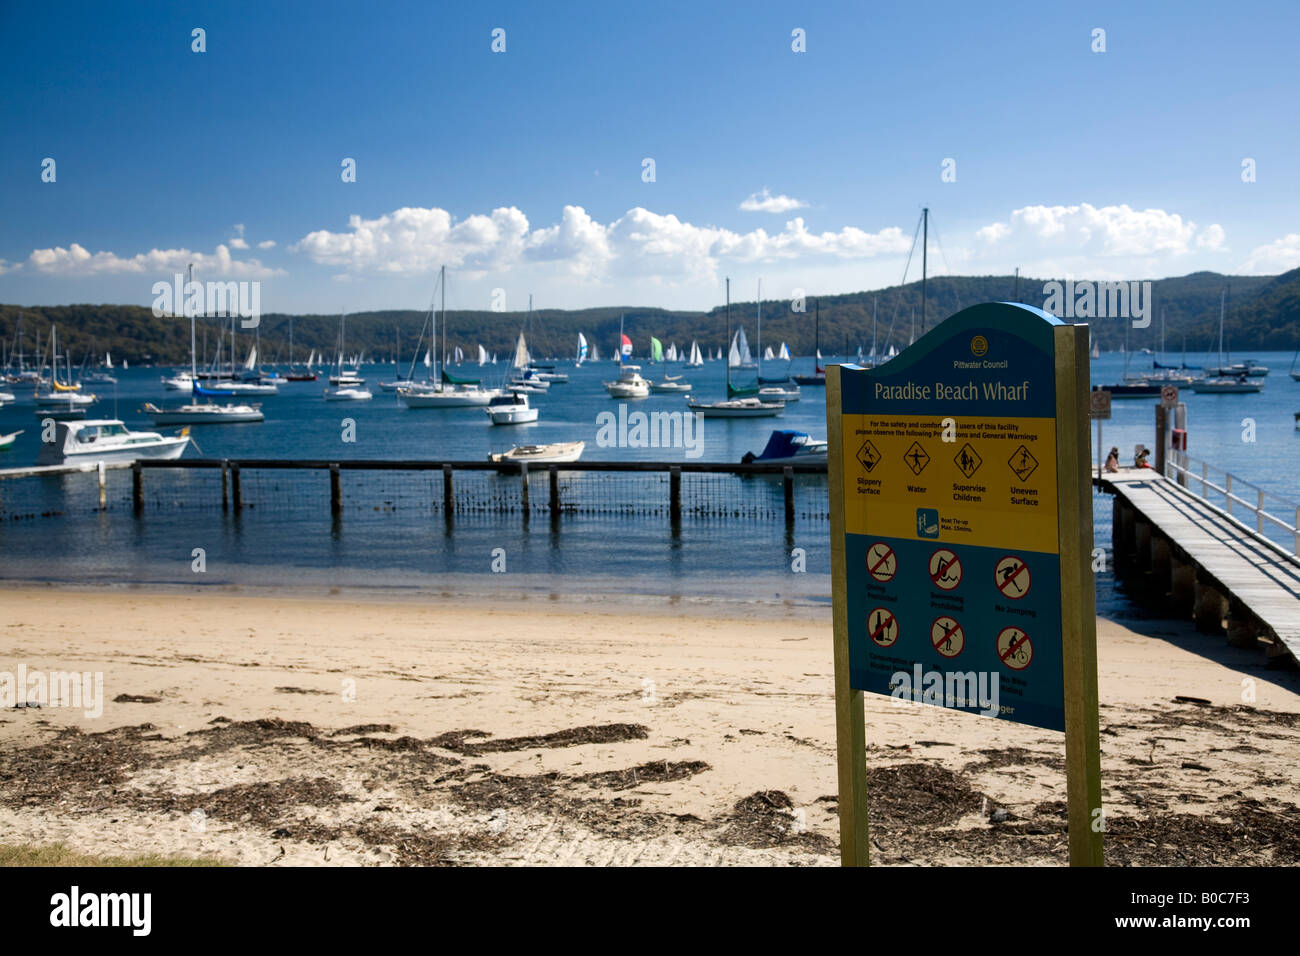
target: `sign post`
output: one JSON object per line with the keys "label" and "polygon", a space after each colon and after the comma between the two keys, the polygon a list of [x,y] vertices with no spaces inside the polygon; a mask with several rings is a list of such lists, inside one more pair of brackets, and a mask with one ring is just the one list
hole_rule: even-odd
{"label": "sign post", "polygon": [[1099,388],[1090,392],[1090,417],[1097,421],[1097,470],[1099,479],[1103,473],[1103,460],[1104,448],[1102,440],[1102,421],[1111,419],[1111,391]]}
{"label": "sign post", "polygon": [[930,704],[1065,732],[1071,864],[1103,864],[1096,658],[1089,445],[1088,328],[1066,324],[1032,307],[1003,303],[976,305],[946,320],[892,361],[874,369],[832,365],[826,371],[841,858],[845,865],[868,864],[864,692],[892,696],[897,703]]}

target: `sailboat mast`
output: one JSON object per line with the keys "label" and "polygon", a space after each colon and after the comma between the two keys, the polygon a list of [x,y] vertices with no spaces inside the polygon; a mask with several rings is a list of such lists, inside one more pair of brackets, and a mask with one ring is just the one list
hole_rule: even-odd
{"label": "sailboat mast", "polygon": [[[197,381],[196,348],[196,326],[194,313],[190,315],[191,332],[191,388],[193,388],[193,383]],[[188,282],[192,282],[193,268],[193,263],[190,263],[188,269],[189,277]]]}
{"label": "sailboat mast", "polygon": [[[440,273],[442,320],[442,328],[443,334],[441,352],[443,353],[441,357],[445,360],[446,346],[446,294],[445,263],[441,268]],[[441,369],[436,364],[438,356],[435,356],[435,363],[437,381],[437,385],[441,387]],[[437,343],[435,338],[435,347],[437,347]],[[531,295],[530,297],[530,309],[531,307]]]}
{"label": "sailboat mast", "polygon": [[[731,337],[730,326],[730,301],[729,294],[730,282],[729,277],[726,280],[726,336],[724,342],[725,347],[729,349]],[[727,397],[730,398],[730,356],[728,351],[725,357],[726,371]]]}
{"label": "sailboat mast", "polygon": [[923,212],[923,245],[922,274],[922,314],[921,331],[924,336],[926,328],[927,293],[928,237],[928,207],[924,207]]}
{"label": "sailboat mast", "polygon": [[758,367],[758,375],[761,380],[762,374],[762,369],[763,355],[761,333],[761,277],[758,282],[757,298],[758,296],[757,309]]}

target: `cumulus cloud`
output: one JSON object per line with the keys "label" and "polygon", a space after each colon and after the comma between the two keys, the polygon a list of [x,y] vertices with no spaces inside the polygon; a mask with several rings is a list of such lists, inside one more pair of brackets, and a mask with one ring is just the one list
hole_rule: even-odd
{"label": "cumulus cloud", "polygon": [[153,250],[124,258],[110,251],[90,252],[77,243],[71,243],[68,248],[60,247],[33,250],[27,261],[32,270],[46,275],[79,276],[183,272],[189,263],[193,263],[198,273],[254,279],[284,274],[283,270],[267,268],[257,259],[233,259],[226,244],[219,244],[211,255],[186,249]]}
{"label": "cumulus cloud", "polygon": [[230,248],[241,250],[245,250],[249,248],[248,243],[241,237],[235,237],[230,240],[229,243]]}
{"label": "cumulus cloud", "polygon": [[416,274],[430,271],[444,264],[476,274],[528,262],[555,263],[574,277],[589,279],[623,276],[653,276],[670,281],[713,277],[722,260],[745,263],[815,259],[859,259],[907,252],[911,239],[895,226],[871,233],[850,226],[834,232],[811,233],[801,217],[788,221],[782,231],[771,235],[762,228],[741,234],[721,227],[695,225],[670,214],[659,214],[637,206],[606,225],[594,220],[582,207],[570,205],[563,208],[559,224],[532,228],[523,212],[511,206],[456,221],[446,210],[406,207],[373,219],[351,216],[347,232],[313,231],[290,247],[318,263],[353,272]]}
{"label": "cumulus cloud", "polygon": [[761,192],[752,194],[740,204],[739,209],[743,211],[758,212],[783,213],[806,207],[809,203],[784,195],[772,196],[765,186]]}
{"label": "cumulus cloud", "polygon": [[257,243],[257,248],[262,249],[267,249],[275,247],[276,243],[274,240],[265,240]]}
{"label": "cumulus cloud", "polygon": [[1241,266],[1239,271],[1248,274],[1262,274],[1267,275],[1285,272],[1300,267],[1300,234],[1292,233],[1264,245],[1258,246],[1252,250],[1247,259]]}
{"label": "cumulus cloud", "polygon": [[1040,252],[1108,257],[1179,256],[1199,248],[1213,251],[1222,248],[1225,236],[1221,226],[1213,224],[1202,230],[1192,221],[1161,209],[1135,210],[1126,204],[1100,207],[1082,203],[1068,206],[1028,205],[1012,212],[1008,221],[992,223],[976,231],[977,238],[988,245],[1014,244],[1021,239]]}

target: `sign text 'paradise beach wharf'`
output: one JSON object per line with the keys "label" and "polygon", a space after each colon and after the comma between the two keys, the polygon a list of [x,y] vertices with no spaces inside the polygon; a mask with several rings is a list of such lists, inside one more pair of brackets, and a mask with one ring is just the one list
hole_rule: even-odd
{"label": "sign text 'paradise beach wharf'", "polygon": [[973,306],[948,319],[880,368],[829,366],[827,387],[841,855],[845,865],[865,865],[869,860],[863,691],[1065,732],[1070,858],[1074,866],[1103,863],[1098,724],[1089,442],[1088,327],[1068,325],[1035,308],[1000,302]]}

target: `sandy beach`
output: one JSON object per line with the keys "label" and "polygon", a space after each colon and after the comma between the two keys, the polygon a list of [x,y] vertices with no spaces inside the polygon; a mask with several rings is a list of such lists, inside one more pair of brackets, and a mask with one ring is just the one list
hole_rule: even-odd
{"label": "sandy beach", "polygon": [[[0,671],[102,671],[104,704],[98,718],[67,707],[9,708],[0,717],[0,824],[7,844],[63,843],[84,853],[207,856],[242,865],[501,864],[833,865],[838,862],[830,612],[806,607],[647,601],[632,607],[532,598],[504,604],[470,596],[398,597],[360,592],[269,594],[230,589],[143,591],[24,587],[1,590]],[[1143,621],[1144,635],[1104,619],[1098,626],[1107,861],[1119,865],[1300,863],[1300,677],[1175,621]],[[873,863],[925,865],[1066,863],[1063,736],[1000,721],[867,697]]]}

